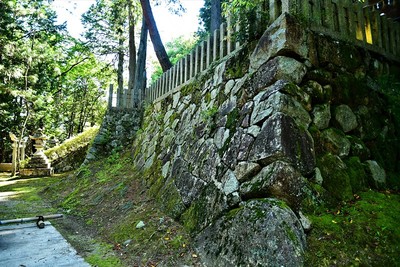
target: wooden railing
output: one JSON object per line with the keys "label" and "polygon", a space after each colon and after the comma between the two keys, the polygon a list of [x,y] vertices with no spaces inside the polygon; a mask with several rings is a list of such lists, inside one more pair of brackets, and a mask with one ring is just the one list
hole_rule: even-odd
{"label": "wooden railing", "polygon": [[291,6],[291,13],[296,14],[296,16],[308,24],[309,28],[314,31],[326,34],[338,39],[359,45],[392,58],[400,58],[400,24],[382,13],[382,3],[386,2],[386,5],[391,5],[394,1],[374,1],[379,3],[374,5],[370,5],[361,2],[353,3],[349,0],[309,0],[305,1],[299,0],[290,0]]}
{"label": "wooden railing", "polygon": [[[114,90],[114,85],[110,83],[108,93],[108,109],[132,109],[139,108],[140,104],[135,102],[133,92],[127,89],[122,89],[120,92],[120,89]],[[143,99],[145,97],[142,97],[142,92],[139,92],[139,99]]]}
{"label": "wooden railing", "polygon": [[193,49],[191,53],[187,55],[180,60],[170,69],[166,72],[164,72],[160,78],[148,88],[145,91],[145,99],[148,101],[153,101],[162,96],[172,91],[172,90],[185,83],[201,72],[208,68],[211,63],[226,56],[240,47],[240,42],[233,42],[233,35],[230,24],[228,19],[228,23],[221,24],[220,28],[214,31],[213,35],[209,35],[206,39]]}
{"label": "wooden railing", "polygon": [[[382,14],[378,4],[369,6],[361,2],[353,3],[349,0],[265,0],[260,6],[266,6],[269,19],[260,23],[265,24],[265,29],[270,25],[283,13],[288,13],[294,15],[309,29],[316,32],[329,35],[336,39],[348,42],[368,49],[400,62],[400,24]],[[219,60],[239,48],[241,44],[234,40],[232,28],[228,20],[228,24],[224,24],[191,52],[165,73],[154,83],[144,90],[144,101],[152,102],[165,97],[203,71],[213,62]],[[388,5],[398,0],[391,1],[385,0]]]}

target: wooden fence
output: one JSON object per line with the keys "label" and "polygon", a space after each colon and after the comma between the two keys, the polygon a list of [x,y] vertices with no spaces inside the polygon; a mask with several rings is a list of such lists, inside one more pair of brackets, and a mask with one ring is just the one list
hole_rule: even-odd
{"label": "wooden fence", "polygon": [[[374,1],[379,3],[371,5],[359,2],[353,3],[349,0],[265,0],[259,5],[266,8],[265,12],[269,15],[268,21],[259,22],[265,24],[265,29],[275,21],[281,14],[286,13],[294,15],[312,31],[329,35],[337,39],[358,45],[393,59],[400,61],[400,25],[381,13],[383,4],[390,5],[399,0]],[[186,83],[197,74],[205,70],[213,62],[221,59],[239,48],[241,44],[234,40],[232,28],[229,21],[223,24],[202,42],[189,54],[183,58],[149,87],[145,89],[143,100],[151,102],[169,95],[173,90]],[[235,27],[235,31],[240,30]]]}
{"label": "wooden fence", "polygon": [[393,5],[398,0],[372,1],[368,2],[379,2],[371,5],[361,2],[353,3],[349,0],[309,0],[305,1],[299,0],[290,0],[291,6],[290,13],[294,14],[308,25],[311,30],[329,35],[340,40],[346,41],[366,48],[392,58],[400,59],[400,25],[392,19],[383,14],[382,10],[385,5]]}
{"label": "wooden fence", "polygon": [[240,47],[240,42],[234,42],[233,33],[228,19],[228,23],[221,24],[220,28],[216,30],[197,46],[187,55],[180,60],[170,69],[162,74],[160,78],[148,88],[145,91],[145,100],[152,101],[170,92],[175,88],[185,83],[201,72],[208,68],[211,63],[226,56]]}
{"label": "wooden fence", "polygon": [[[138,107],[138,103],[135,103],[133,92],[127,89],[124,89],[121,91],[118,90],[120,89],[114,90],[114,85],[110,83],[109,87],[108,96],[108,109],[132,109]],[[142,96],[143,92],[139,92],[139,99],[143,99],[143,97]]]}

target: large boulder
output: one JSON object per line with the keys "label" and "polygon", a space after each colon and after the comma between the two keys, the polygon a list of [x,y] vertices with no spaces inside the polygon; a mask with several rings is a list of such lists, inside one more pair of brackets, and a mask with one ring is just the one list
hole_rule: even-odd
{"label": "large boulder", "polygon": [[325,104],[321,105],[316,105],[313,110],[313,122],[318,129],[320,130],[325,129],[329,127],[329,123],[331,119],[330,105],[328,104]]}
{"label": "large boulder", "polygon": [[375,161],[371,160],[367,160],[369,161],[366,161],[366,168],[368,176],[367,176],[370,186],[379,189],[383,189],[386,185],[386,173],[384,169]]}
{"label": "large boulder", "polygon": [[274,197],[286,201],[292,209],[297,210],[300,206],[303,199],[303,189],[305,186],[305,178],[287,162],[277,161],[262,169],[259,173],[250,180],[242,184],[241,187],[240,192],[243,199],[249,199],[263,197]]}
{"label": "large boulder", "polygon": [[357,120],[355,115],[349,106],[345,105],[341,105],[335,108],[335,118],[337,122],[345,133],[349,132],[355,129],[358,125]]}
{"label": "large boulder", "polygon": [[[282,112],[288,114],[295,120],[298,125],[308,129],[311,119],[308,113],[301,104],[292,97],[287,95],[280,92],[275,92],[268,97],[264,100],[260,101],[255,105],[251,118],[251,124],[255,124],[261,121],[269,116],[274,113],[278,112]],[[271,92],[266,92],[267,95]]]}
{"label": "large boulder", "polygon": [[302,26],[292,17],[286,13],[285,13],[272,23],[265,32],[261,38],[250,58],[250,69],[253,71],[257,69],[271,58],[277,55],[296,54],[300,57],[304,58],[308,55],[307,36]]}
{"label": "large boulder", "polygon": [[287,161],[292,164],[304,174],[309,174],[314,170],[315,164],[314,143],[309,133],[305,130],[298,127],[293,119],[289,116],[278,112],[265,121],[248,154],[248,160],[250,161],[259,163],[265,166],[277,160],[281,159]]}
{"label": "large boulder", "polygon": [[339,156],[342,157],[348,156],[350,151],[351,145],[350,141],[347,138],[342,131],[339,130],[334,128],[330,128],[323,131],[322,130],[321,137],[322,145],[326,151]]}
{"label": "large boulder", "polygon": [[204,264],[209,267],[220,266],[303,266],[306,240],[300,221],[293,212],[284,202],[274,199],[258,199],[246,202],[240,207],[231,211],[226,215],[220,218],[202,231],[195,239],[195,244]]}
{"label": "large boulder", "polygon": [[260,67],[253,77],[251,81],[251,85],[249,89],[251,94],[256,94],[276,82],[280,80],[296,84],[300,83],[306,73],[307,68],[304,64],[291,57],[278,56],[270,60]]}

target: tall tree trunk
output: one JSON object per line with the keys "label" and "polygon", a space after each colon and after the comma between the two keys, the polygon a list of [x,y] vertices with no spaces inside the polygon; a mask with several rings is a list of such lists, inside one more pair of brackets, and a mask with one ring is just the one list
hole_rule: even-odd
{"label": "tall tree trunk", "polygon": [[151,40],[153,44],[156,55],[162,68],[164,72],[171,68],[172,67],[172,63],[170,61],[163,44],[161,40],[151,8],[149,1],[150,0],[140,0],[143,12],[143,17],[144,15],[145,19],[150,35]]}
{"label": "tall tree trunk", "polygon": [[210,28],[210,32],[212,33],[215,31],[213,30],[219,29],[220,25],[222,21],[221,16],[221,0],[211,0],[211,11]]}
{"label": "tall tree trunk", "polygon": [[135,36],[135,24],[133,10],[132,2],[130,0],[129,2],[129,19],[129,71],[128,90],[127,103],[127,107],[132,107],[134,100],[132,99],[134,92],[135,77],[136,67],[136,57]]}
{"label": "tall tree trunk", "polygon": [[146,76],[146,65],[147,43],[148,29],[144,16],[142,19],[142,25],[140,39],[138,54],[137,65],[135,76],[134,102],[135,106],[140,106],[143,99],[143,92],[145,88],[147,79]]}
{"label": "tall tree trunk", "polygon": [[119,43],[118,59],[117,78],[118,85],[117,94],[117,107],[122,107],[123,99],[123,69],[124,57],[123,44],[123,40],[121,39],[120,38]]}

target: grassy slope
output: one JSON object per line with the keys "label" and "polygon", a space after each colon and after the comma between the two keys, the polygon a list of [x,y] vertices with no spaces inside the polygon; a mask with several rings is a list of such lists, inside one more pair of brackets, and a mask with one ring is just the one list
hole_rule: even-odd
{"label": "grassy slope", "polygon": [[[81,168],[77,173],[46,188],[43,192],[43,196],[66,213],[78,223],[82,231],[97,239],[102,244],[99,253],[87,255],[87,259],[91,264],[99,266],[176,266],[180,264],[197,265],[197,258],[190,246],[189,237],[182,227],[160,211],[155,202],[146,195],[146,187],[141,183],[140,175],[133,166],[128,154],[122,155],[114,154],[108,158],[93,164],[88,167]],[[142,228],[136,227],[141,220],[146,225]],[[102,255],[107,250],[108,260],[104,260]],[[72,244],[77,236],[72,233]],[[110,249],[115,256],[110,257]],[[80,246],[78,241],[75,246]]]}

